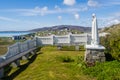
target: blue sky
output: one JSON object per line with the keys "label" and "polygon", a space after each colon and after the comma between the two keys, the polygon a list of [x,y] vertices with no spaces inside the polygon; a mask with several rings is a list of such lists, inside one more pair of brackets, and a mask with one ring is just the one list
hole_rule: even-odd
{"label": "blue sky", "polygon": [[55,25],[75,25],[91,27],[91,17],[92,13],[95,13],[98,19],[98,23],[99,27],[103,27],[108,26],[114,24],[120,23],[120,1],[118,0],[0,0],[0,31],[17,30],[29,30],[37,28],[45,27],[49,27]]}

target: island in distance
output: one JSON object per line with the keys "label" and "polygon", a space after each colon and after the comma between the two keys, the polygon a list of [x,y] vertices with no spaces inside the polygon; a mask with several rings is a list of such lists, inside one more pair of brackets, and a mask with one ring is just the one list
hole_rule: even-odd
{"label": "island in distance", "polygon": [[73,25],[58,25],[56,26],[46,27],[34,29],[30,30],[31,31],[35,32],[44,31],[54,31],[67,30],[71,30],[69,31],[74,30],[78,30],[78,31],[87,33],[91,32],[91,27],[86,27]]}

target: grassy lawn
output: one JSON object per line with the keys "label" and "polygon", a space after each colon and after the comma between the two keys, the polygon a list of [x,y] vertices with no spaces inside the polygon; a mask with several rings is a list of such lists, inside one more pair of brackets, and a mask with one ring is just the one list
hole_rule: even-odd
{"label": "grassy lawn", "polygon": [[92,67],[88,67],[84,64],[83,60],[84,56],[84,50],[78,51],[65,51],[65,49],[67,49],[70,47],[63,49],[64,51],[63,51],[57,50],[57,47],[53,46],[45,46],[38,50],[37,54],[33,56],[28,60],[21,61],[21,66],[17,68],[11,68],[6,72],[8,73],[7,76],[2,80],[120,80],[120,62],[116,60],[112,61],[108,61],[101,63],[96,63],[96,65]]}
{"label": "grassy lawn", "polygon": [[40,52],[37,53],[40,53],[32,57],[31,58],[29,61],[22,61],[22,66],[21,64],[20,68],[16,68],[12,69],[8,75],[9,76],[5,79],[8,80],[6,79],[14,80],[12,79],[17,80],[95,80],[95,79],[88,76],[82,74],[80,70],[81,70],[81,69],[78,64],[77,62],[80,62],[79,58],[83,57],[84,53],[84,51],[63,51],[57,50],[57,48],[56,47],[46,46],[42,48],[41,48]]}

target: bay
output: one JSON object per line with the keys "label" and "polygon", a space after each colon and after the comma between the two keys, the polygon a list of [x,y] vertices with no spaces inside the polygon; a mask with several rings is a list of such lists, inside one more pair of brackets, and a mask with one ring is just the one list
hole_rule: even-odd
{"label": "bay", "polygon": [[25,31],[0,31],[0,37],[8,37],[17,36],[30,34],[35,32]]}

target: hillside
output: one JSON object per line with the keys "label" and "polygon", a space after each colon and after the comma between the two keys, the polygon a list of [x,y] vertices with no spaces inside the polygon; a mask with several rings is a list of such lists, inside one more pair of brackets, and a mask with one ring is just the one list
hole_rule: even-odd
{"label": "hillside", "polygon": [[101,32],[105,32],[112,33],[118,31],[120,31],[120,24],[115,24],[117,25],[111,25],[113,26],[106,27],[101,30]]}
{"label": "hillside", "polygon": [[38,32],[39,31],[55,31],[60,30],[58,31],[62,30],[66,30],[64,29],[71,30],[78,30],[82,32],[90,32],[91,31],[91,27],[85,27],[81,26],[67,25],[57,25],[59,26],[55,26],[47,27],[39,28],[31,30],[30,31]]}
{"label": "hillside", "polygon": [[[116,24],[118,25],[114,25],[106,28],[101,31],[111,33],[109,35],[104,38],[101,38],[101,44],[105,46],[106,48],[106,49],[105,53],[110,54],[114,59],[119,60],[120,60],[120,24]],[[108,57],[109,59],[111,58],[109,57]]]}

